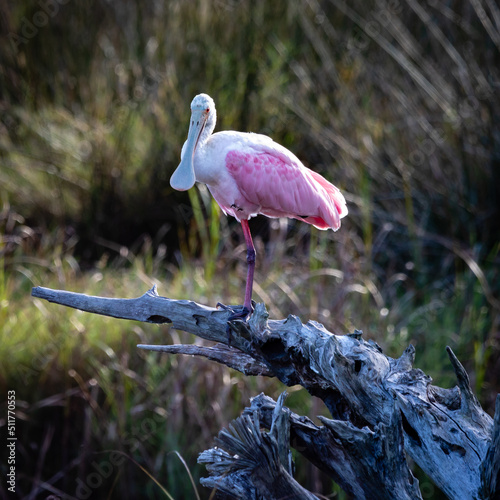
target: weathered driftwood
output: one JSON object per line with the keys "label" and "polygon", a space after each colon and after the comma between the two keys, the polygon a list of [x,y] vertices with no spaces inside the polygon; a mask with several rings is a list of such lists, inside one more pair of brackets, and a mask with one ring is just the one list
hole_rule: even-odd
{"label": "weathered driftwood", "polygon": [[[390,427],[380,423],[373,431],[366,427],[360,429],[355,427],[351,423],[319,417],[325,426],[317,426],[307,418],[296,414],[287,409],[282,409],[284,394],[276,403],[270,398],[262,394],[252,399],[250,407],[245,409],[242,416],[235,421],[230,428],[240,434],[241,425],[248,426],[249,419],[271,429],[277,443],[289,443],[344,488],[353,498],[386,500],[392,498],[412,500],[421,499],[418,482],[412,475],[407,466],[404,450],[401,420],[396,416]],[[255,445],[249,441],[239,448],[226,446],[228,432],[222,430],[216,443],[219,447],[204,452],[200,455],[199,462],[209,464],[210,478],[201,480],[203,485],[220,488],[224,491],[234,491],[240,481],[240,477],[232,477],[243,448],[250,451],[250,455],[254,456]],[[272,462],[270,475],[281,478],[279,465],[283,462],[278,460]],[[267,494],[256,498],[310,498],[302,495],[288,497],[283,495],[270,496],[268,489]],[[254,499],[253,492],[250,488],[250,494],[240,498]],[[230,461],[226,457],[237,454],[238,459]],[[255,465],[255,473],[260,476],[261,470]],[[261,466],[263,461],[259,458],[255,462]],[[258,485],[261,479],[255,479]],[[278,421],[278,414],[283,418]]]}
{"label": "weathered driftwood", "polygon": [[251,408],[243,415],[231,423],[228,430],[223,429],[215,440],[217,447],[201,453],[198,461],[206,465],[211,477],[200,479],[203,485],[221,492],[227,497],[252,500],[257,499],[272,499],[277,498],[313,500],[318,498],[306,490],[293,479],[293,466],[289,444],[290,438],[290,410],[282,407],[287,393],[283,393],[278,400],[271,409],[271,415],[264,415],[269,418],[269,433],[261,430],[260,416],[258,409]]}
{"label": "weathered driftwood", "polygon": [[[31,292],[34,296],[86,311],[120,318],[159,323],[171,323],[175,327],[216,343],[213,347],[188,345],[158,346],[139,345],[144,349],[205,356],[249,375],[275,376],[288,385],[299,384],[324,401],[334,419],[321,419],[323,426],[319,427],[263,396],[254,399],[251,406],[233,427],[232,436],[224,430],[219,436],[219,448],[202,453],[200,460],[209,464],[210,477],[204,480],[206,485],[219,485],[221,491],[241,494],[243,498],[281,498],[276,489],[262,493],[267,481],[260,481],[262,462],[237,458],[246,455],[253,457],[257,446],[266,465],[274,457],[269,477],[275,477],[271,487],[279,485],[282,490],[306,499],[292,478],[285,457],[290,444],[335,480],[345,491],[360,499],[394,498],[399,499],[421,498],[417,482],[408,468],[405,451],[448,497],[454,499],[491,499],[500,497],[500,395],[497,404],[494,420],[482,410],[470,387],[467,374],[449,347],[448,352],[459,384],[452,389],[438,388],[420,369],[413,369],[414,348],[410,345],[398,360],[386,357],[376,343],[363,340],[360,332],[335,336],[313,320],[304,325],[295,315],[279,321],[269,319],[263,304],[258,304],[248,322],[231,321],[232,341],[229,349],[226,328],[230,311],[203,306],[190,301],[178,301],[158,296],[155,287],[137,299],[108,299],[37,287]],[[257,432],[260,423],[272,429],[270,433]],[[271,417],[276,405],[276,416]]]}

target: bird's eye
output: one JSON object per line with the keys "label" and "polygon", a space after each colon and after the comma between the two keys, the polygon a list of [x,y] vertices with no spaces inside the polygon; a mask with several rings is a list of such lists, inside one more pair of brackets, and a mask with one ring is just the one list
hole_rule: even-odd
{"label": "bird's eye", "polygon": [[205,112],[206,110],[206,113],[209,113],[210,109],[211,108],[206,108]]}

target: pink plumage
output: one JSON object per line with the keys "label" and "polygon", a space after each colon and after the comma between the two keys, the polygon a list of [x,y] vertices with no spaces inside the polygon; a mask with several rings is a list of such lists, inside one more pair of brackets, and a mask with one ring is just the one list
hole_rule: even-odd
{"label": "pink plumage", "polygon": [[[311,224],[321,229],[331,228],[337,230],[340,226],[340,219],[345,213],[345,203],[344,198],[338,189],[321,176],[307,168],[290,156],[286,156],[270,149],[256,148],[250,154],[233,149],[227,153],[225,160],[225,166],[234,180],[244,200],[240,204],[244,207],[252,207],[252,211],[271,217],[287,217],[299,219]],[[222,199],[219,203],[218,194],[213,193],[215,198],[226,212],[231,212],[236,218],[241,219],[240,214],[230,207],[225,206]]]}
{"label": "pink plumage", "polygon": [[247,245],[248,272],[244,306],[250,312],[252,308],[251,299],[255,253],[247,220],[258,214],[274,217],[286,217],[298,219],[322,229],[339,229],[341,218],[348,214],[344,197],[338,189],[319,174],[305,167],[295,155],[265,135],[227,131],[212,134],[215,127],[216,113],[213,100],[207,94],[200,94],[193,99],[191,106],[192,114],[188,137],[181,154],[181,162],[171,178],[171,186],[179,190],[189,189],[197,181],[205,183],[224,212],[235,217],[242,225]]}

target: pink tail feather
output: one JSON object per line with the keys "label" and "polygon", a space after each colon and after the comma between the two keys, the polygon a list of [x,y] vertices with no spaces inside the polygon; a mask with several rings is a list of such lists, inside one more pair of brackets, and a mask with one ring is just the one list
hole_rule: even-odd
{"label": "pink tail feather", "polygon": [[331,228],[336,231],[340,226],[340,219],[346,216],[348,212],[345,199],[340,190],[315,171],[310,170],[314,180],[325,190],[328,195],[330,203],[329,203],[322,207],[323,212],[322,217],[308,217],[305,221],[320,229],[326,229]]}

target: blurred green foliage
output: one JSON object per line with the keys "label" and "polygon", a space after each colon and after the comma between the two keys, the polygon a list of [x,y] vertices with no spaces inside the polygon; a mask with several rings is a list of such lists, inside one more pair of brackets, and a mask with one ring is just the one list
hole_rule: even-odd
{"label": "blurred green foliage", "polygon": [[[251,221],[258,253],[255,299],[265,302],[274,318],[292,313],[323,322],[335,334],[360,329],[397,357],[411,341],[417,348],[416,364],[443,386],[455,384],[444,346],[450,345],[467,368],[481,401],[490,411],[499,386],[500,93],[500,10],[493,2],[392,0],[344,2],[340,0],[277,2],[233,0],[164,1],[44,0],[2,3],[0,21],[0,328],[0,390],[17,390],[21,496],[44,497],[51,492],[66,498],[82,498],[86,489],[77,489],[115,449],[126,455],[125,465],[111,465],[112,473],[92,489],[92,498],[165,498],[146,470],[175,498],[194,498],[189,476],[174,450],[180,451],[196,481],[205,471],[196,465],[196,453],[212,445],[212,438],[259,390],[275,396],[284,388],[275,381],[244,378],[206,361],[137,352],[136,343],[192,342],[189,336],[161,327],[124,323],[54,307],[28,297],[33,284],[110,296],[137,296],[156,281],[164,295],[213,304],[242,302],[245,248],[238,225],[223,216],[203,186],[184,194],[173,192],[168,183],[187,133],[190,100],[201,91],[214,97],[218,112],[218,128],[267,133],[341,188],[346,195],[350,212],[338,234],[326,233],[293,221],[258,219]],[[343,497],[329,482],[300,462],[298,477],[311,490]],[[301,391],[294,390],[288,401],[294,410],[313,416],[325,410]],[[426,479],[425,498],[441,498]]]}

